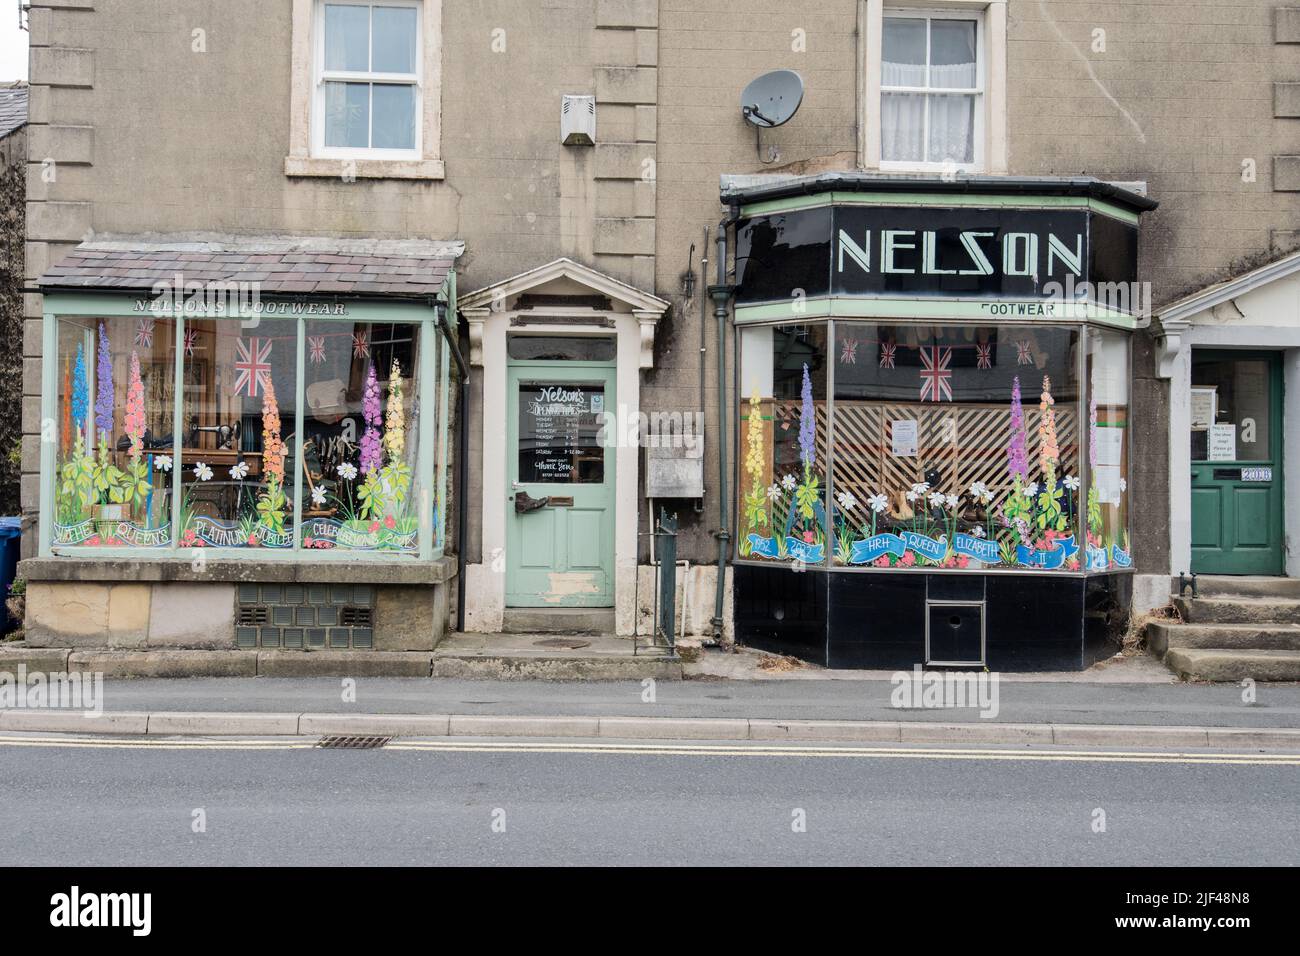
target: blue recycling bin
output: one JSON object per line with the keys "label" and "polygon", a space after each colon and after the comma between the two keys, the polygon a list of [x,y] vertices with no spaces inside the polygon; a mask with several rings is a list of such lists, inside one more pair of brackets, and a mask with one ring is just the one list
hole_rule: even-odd
{"label": "blue recycling bin", "polygon": [[[9,589],[15,580],[17,565],[20,557],[21,521],[20,517],[0,517],[0,584],[3,584],[3,593],[6,599],[9,594]],[[4,629],[6,633],[22,623],[13,619],[6,607],[3,619],[5,623]]]}

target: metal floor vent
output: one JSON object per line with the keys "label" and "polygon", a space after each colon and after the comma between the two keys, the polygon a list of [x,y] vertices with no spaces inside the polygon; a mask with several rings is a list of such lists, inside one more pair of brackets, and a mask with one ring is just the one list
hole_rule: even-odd
{"label": "metal floor vent", "polygon": [[392,738],[388,736],[344,735],[331,735],[323,737],[316,746],[321,749],[376,749],[384,747]]}

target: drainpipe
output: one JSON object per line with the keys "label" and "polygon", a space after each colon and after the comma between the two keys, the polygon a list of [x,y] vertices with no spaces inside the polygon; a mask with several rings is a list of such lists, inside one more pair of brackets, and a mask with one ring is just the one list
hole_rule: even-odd
{"label": "drainpipe", "polygon": [[718,542],[717,577],[715,591],[715,612],[711,621],[714,643],[723,643],[723,614],[726,564],[731,536],[728,529],[729,500],[727,476],[727,433],[728,429],[726,371],[726,324],[728,304],[734,288],[726,283],[727,229],[738,217],[738,208],[733,203],[728,217],[720,221],[716,236],[716,283],[707,290],[714,302],[714,314],[717,325],[719,494],[719,513],[720,525],[716,535]]}
{"label": "drainpipe", "polygon": [[469,366],[462,354],[458,343],[451,337],[447,303],[436,302],[437,327],[455,360],[461,382],[457,447],[457,600],[456,629],[463,633],[465,620],[466,586],[465,576],[466,570],[467,515],[468,507],[467,487],[468,413],[470,377]]}

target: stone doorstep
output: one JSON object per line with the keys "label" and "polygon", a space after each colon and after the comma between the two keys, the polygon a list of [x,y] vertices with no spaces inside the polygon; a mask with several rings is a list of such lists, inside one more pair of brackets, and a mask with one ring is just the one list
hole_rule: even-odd
{"label": "stone doorstep", "polygon": [[0,731],[167,736],[320,736],[333,734],[426,737],[484,736],[536,738],[593,737],[623,740],[667,740],[851,742],[866,744],[900,743],[1013,745],[1040,744],[1081,747],[1202,748],[1300,752],[1300,728],[1183,727],[1156,725],[1099,725],[966,723],[700,718],[389,714],[347,714],[200,712],[108,712],[90,717],[71,711],[0,709]]}

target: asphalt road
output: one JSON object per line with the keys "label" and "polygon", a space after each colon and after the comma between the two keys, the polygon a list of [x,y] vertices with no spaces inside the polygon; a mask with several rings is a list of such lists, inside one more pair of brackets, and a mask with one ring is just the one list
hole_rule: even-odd
{"label": "asphalt road", "polygon": [[[959,751],[941,755],[919,747],[866,756],[836,752],[708,753],[700,745],[637,745],[629,752],[590,752],[610,742],[398,741],[402,749],[339,751],[312,749],[307,741],[192,742],[186,746],[124,741],[70,746],[66,739],[0,737],[0,858],[8,865],[171,865],[704,864],[1227,865],[1300,864],[1300,761],[1268,765],[1066,755],[1043,750]],[[197,808],[203,809],[206,832],[192,830]],[[806,832],[793,831],[797,810],[806,816]],[[1105,813],[1105,832],[1093,832],[1099,809]]]}
{"label": "asphalt road", "polygon": [[[982,719],[976,709],[897,710],[892,706],[890,681],[726,680],[661,681],[655,686],[654,703],[644,701],[641,682],[482,681],[416,678],[358,678],[355,703],[343,700],[341,679],[229,678],[225,679],[190,679],[106,680],[104,709],[135,711],[203,711],[505,714],[510,715],[723,717],[799,719],[964,721]],[[1243,703],[1241,687],[1231,684],[1176,684],[1005,681],[1000,682],[997,721],[1217,726],[1300,727],[1300,685],[1257,685],[1254,704]]]}

